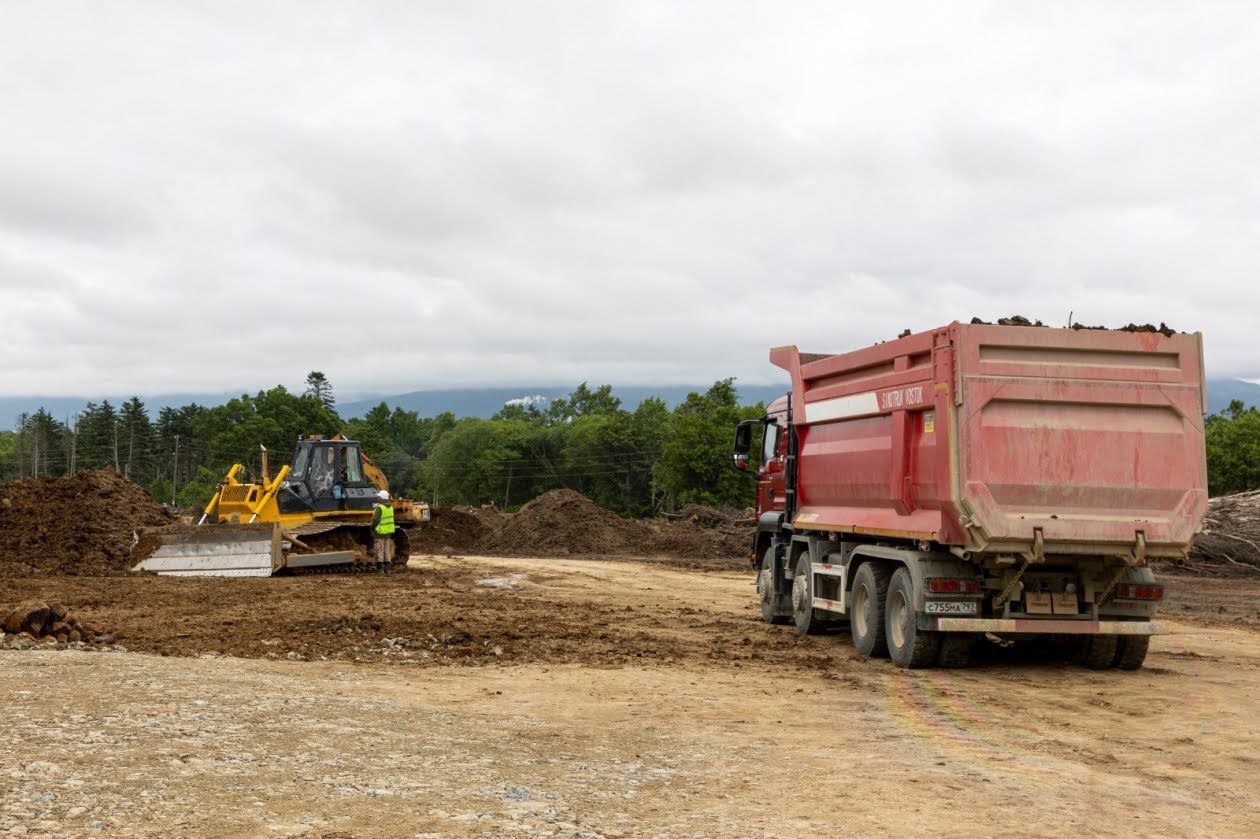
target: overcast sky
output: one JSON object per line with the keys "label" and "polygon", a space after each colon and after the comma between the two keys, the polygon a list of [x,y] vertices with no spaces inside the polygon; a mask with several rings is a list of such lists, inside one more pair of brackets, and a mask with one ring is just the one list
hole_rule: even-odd
{"label": "overcast sky", "polygon": [[1161,3],[476,3],[16,3],[4,5],[0,48],[0,395],[247,391],[323,369],[344,396],[464,385],[591,382],[701,383],[732,374],[751,384],[778,380],[766,348],[791,342],[813,351],[840,351],[953,320],[1021,313],[1055,323],[1153,321],[1204,332],[1209,375],[1260,377],[1260,4]]}

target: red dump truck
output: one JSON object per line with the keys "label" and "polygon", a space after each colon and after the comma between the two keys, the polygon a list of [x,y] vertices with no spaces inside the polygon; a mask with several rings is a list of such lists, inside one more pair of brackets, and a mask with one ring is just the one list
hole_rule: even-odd
{"label": "red dump truck", "polygon": [[1014,639],[1048,636],[1072,642],[1083,663],[1094,668],[1140,668],[1158,626],[1153,619],[1164,593],[1147,563],[1154,557],[1184,557],[1207,506],[1204,430],[1205,396],[1200,333],[1067,329],[956,323],[838,355],[805,354],[792,345],[771,350],[770,361],[791,374],[791,392],[771,404],[764,418],[738,426],[734,450],[735,466],[748,471],[757,463],[756,530],[753,559],[763,620],[815,634],[832,622],[848,620],[854,645],[867,656],[888,656],[903,667],[967,664],[977,639],[987,634]]}

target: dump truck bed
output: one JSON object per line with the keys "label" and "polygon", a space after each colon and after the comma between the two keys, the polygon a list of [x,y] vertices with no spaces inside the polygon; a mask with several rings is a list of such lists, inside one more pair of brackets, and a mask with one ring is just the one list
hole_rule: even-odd
{"label": "dump truck bed", "polygon": [[976,551],[1019,551],[1037,543],[1054,552],[1180,556],[1188,549],[1207,505],[1203,418],[1205,402],[1201,335],[1140,331],[1084,330],[955,323],[840,355],[804,355],[793,346],[771,350],[771,361],[792,375],[791,420],[797,431],[798,486],[793,525],[796,529],[860,533],[932,541]]}

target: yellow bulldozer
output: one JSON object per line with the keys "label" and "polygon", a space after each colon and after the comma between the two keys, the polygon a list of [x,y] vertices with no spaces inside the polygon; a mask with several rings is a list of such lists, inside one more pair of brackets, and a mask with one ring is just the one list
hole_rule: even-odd
{"label": "yellow bulldozer", "polygon": [[[241,482],[246,467],[238,463],[231,468],[196,523],[155,529],[138,534],[133,550],[134,570],[176,576],[269,576],[283,571],[354,570],[372,568],[371,550],[373,506],[378,502],[378,492],[390,489],[386,477],[362,451],[360,443],[338,435],[328,439],[311,436],[298,441],[292,461],[271,478],[267,449],[262,449],[262,478],[257,482]],[[429,505],[404,499],[394,499],[395,537],[394,567],[405,566],[408,556],[407,530],[430,520]]]}

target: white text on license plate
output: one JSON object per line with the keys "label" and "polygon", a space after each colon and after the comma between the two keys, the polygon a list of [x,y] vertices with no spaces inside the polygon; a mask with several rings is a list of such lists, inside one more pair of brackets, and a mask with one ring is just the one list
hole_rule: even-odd
{"label": "white text on license plate", "polygon": [[927,601],[925,610],[927,614],[953,614],[974,615],[977,611],[977,603],[974,601]]}

